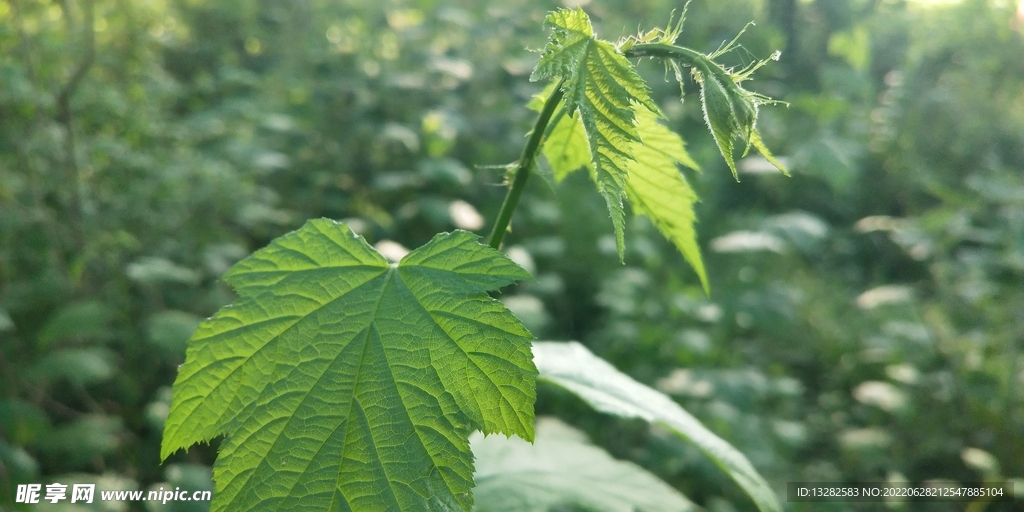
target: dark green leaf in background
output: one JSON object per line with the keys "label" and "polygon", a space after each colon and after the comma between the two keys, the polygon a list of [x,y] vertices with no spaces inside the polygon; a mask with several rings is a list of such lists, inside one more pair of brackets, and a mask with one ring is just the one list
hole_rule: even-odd
{"label": "dark green leaf in background", "polygon": [[114,317],[114,311],[109,306],[97,301],[85,301],[70,304],[59,310],[49,318],[37,337],[37,343],[41,349],[62,341],[71,341],[87,339],[94,339],[105,334],[108,325]]}

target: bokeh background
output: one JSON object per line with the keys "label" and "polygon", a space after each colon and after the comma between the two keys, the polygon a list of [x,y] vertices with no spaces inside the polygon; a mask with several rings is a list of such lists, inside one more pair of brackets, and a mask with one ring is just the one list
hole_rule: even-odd
{"label": "bokeh background", "polygon": [[[713,289],[708,297],[678,253],[641,217],[628,225],[626,263],[619,265],[605,207],[582,172],[555,187],[534,178],[513,222],[506,250],[537,277],[500,296],[541,339],[577,339],[630,375],[669,394],[745,454],[782,495],[787,481],[999,481],[1024,477],[1024,6],[1006,0],[695,0],[679,43],[710,52],[755,20],[726,61],[739,66],[782,49],[782,59],[761,69],[749,87],[789,103],[763,109],[760,126],[768,144],[793,170],[787,179],[756,158],[743,159],[739,184],[733,180],[704,126],[694,83],[683,100],[656,63],[641,63],[656,98],[704,171],[686,175],[700,195],[698,228]],[[371,242],[417,247],[438,231],[462,228],[485,232],[503,196],[503,166],[517,158],[534,114],[523,106],[541,88],[527,79],[547,35],[540,23],[557,1],[324,0],[0,0],[0,510],[16,510],[13,491],[18,483],[95,482],[108,489],[207,488],[217,443],[180,452],[161,466],[158,447],[176,370],[195,325],[234,297],[218,278],[236,261],[311,217],[345,219]],[[603,417],[568,395],[541,387],[537,414],[556,414],[581,428],[617,457],[636,461],[711,511],[751,510],[752,505],[721,472],[685,443],[642,423]],[[581,2],[606,40],[665,24],[679,0]],[[786,504],[790,510],[955,510],[950,504]],[[1016,504],[973,503],[970,510],[1021,510]],[[166,510],[202,510],[203,503],[172,503]],[[95,509],[119,510],[140,504],[106,502]],[[40,510],[71,510],[67,502]]]}

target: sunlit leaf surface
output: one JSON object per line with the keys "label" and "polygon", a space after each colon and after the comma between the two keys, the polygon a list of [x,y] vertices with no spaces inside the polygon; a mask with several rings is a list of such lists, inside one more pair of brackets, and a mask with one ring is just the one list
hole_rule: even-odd
{"label": "sunlit leaf surface", "polygon": [[485,293],[530,275],[499,252],[478,243],[476,236],[463,231],[441,234],[394,266],[342,224],[320,218],[285,236],[237,264],[225,277],[241,298],[204,322],[189,342],[187,360],[177,379],[162,446],[164,459],[178,449],[225,434],[216,466],[213,510],[274,510],[299,507],[310,510],[405,510],[470,509],[473,465],[467,437],[473,429],[533,439],[534,368],[530,350],[531,335],[507,309]]}

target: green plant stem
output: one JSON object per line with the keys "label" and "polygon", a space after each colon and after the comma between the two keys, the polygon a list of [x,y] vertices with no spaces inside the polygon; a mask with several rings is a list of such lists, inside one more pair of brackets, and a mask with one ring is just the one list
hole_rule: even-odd
{"label": "green plant stem", "polygon": [[627,58],[648,57],[656,57],[664,59],[669,59],[678,61],[688,66],[701,68],[703,63],[708,58],[704,54],[688,48],[664,43],[647,43],[643,44],[636,44],[623,52]]}
{"label": "green plant stem", "polygon": [[525,188],[526,182],[534,167],[547,126],[555,110],[563,95],[562,88],[561,81],[546,101],[535,123],[534,127],[518,161],[513,179],[501,207],[493,228],[489,237],[489,246],[498,249],[508,228],[512,215]]}

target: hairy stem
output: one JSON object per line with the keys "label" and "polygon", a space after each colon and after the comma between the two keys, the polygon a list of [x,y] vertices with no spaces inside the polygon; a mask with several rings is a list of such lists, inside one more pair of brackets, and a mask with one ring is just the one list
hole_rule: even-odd
{"label": "hairy stem", "polygon": [[555,110],[563,95],[561,81],[546,101],[538,117],[525,147],[517,163],[514,176],[489,237],[489,245],[495,249],[499,248],[506,232],[512,216],[524,189],[528,178],[535,165],[538,153],[548,125]]}
{"label": "hairy stem", "polygon": [[662,43],[650,43],[646,44],[636,44],[623,52],[627,58],[646,57],[658,57],[658,58],[675,60],[683,64],[693,67],[703,68],[703,62],[708,58],[699,52],[685,47]]}

